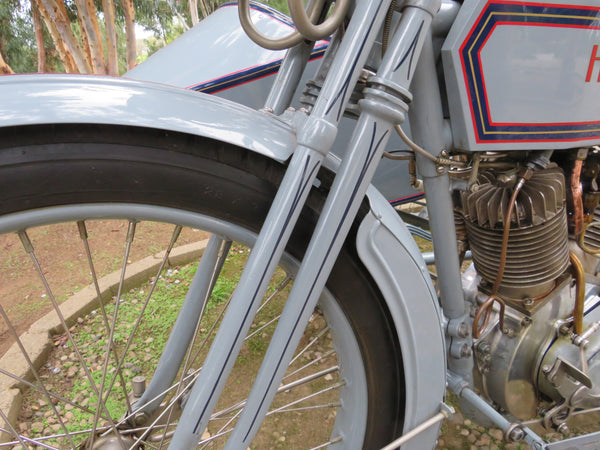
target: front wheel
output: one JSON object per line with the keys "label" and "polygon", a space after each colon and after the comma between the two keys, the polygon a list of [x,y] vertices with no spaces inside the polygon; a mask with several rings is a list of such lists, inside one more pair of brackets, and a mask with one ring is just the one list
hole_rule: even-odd
{"label": "front wheel", "polygon": [[[4,396],[0,401],[5,422],[0,439],[9,448],[14,445],[54,448],[166,448],[181,415],[186,413],[186,397],[199,371],[245,261],[265,217],[284,170],[278,163],[229,145],[200,138],[157,131],[117,127],[54,126],[3,130],[0,143],[0,242],[2,246],[0,305],[5,356],[0,361]],[[402,428],[403,382],[400,351],[386,306],[355,252],[352,233],[344,247],[271,408],[252,445],[256,448],[379,448],[393,439]],[[268,344],[326,193],[327,181],[323,178],[319,189],[314,189],[294,233],[199,446],[205,449],[222,447],[236,422]],[[219,247],[214,257],[210,297],[195,299],[197,255],[208,243]],[[201,316],[185,329],[192,337],[189,347],[175,322],[188,312],[187,303],[202,302]],[[173,355],[167,342],[172,331],[182,364],[158,364]],[[28,340],[34,334],[52,336],[40,353]],[[168,384],[148,397],[147,390],[168,380]],[[144,415],[138,401],[151,406]]]}

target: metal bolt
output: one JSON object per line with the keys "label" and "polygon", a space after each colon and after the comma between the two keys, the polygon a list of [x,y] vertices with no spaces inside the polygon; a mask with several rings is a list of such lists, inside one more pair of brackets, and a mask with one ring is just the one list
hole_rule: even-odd
{"label": "metal bolt", "polygon": [[523,300],[523,304],[526,306],[532,306],[534,304],[534,300],[530,298],[527,298]]}
{"label": "metal bolt", "polygon": [[479,351],[483,353],[489,353],[491,349],[491,346],[486,342],[481,342],[478,347]]}
{"label": "metal bolt", "polygon": [[472,351],[471,347],[467,344],[465,343],[461,348],[460,354],[462,358],[467,358],[472,356]]}
{"label": "metal bolt", "polygon": [[467,323],[462,322],[458,327],[457,331],[457,335],[462,338],[466,338],[469,334],[470,328]]}
{"label": "metal bolt", "polygon": [[443,166],[438,166],[436,169],[437,173],[439,174],[443,174],[445,171],[445,167]]}
{"label": "metal bolt", "polygon": [[508,436],[509,440],[514,441],[518,441],[522,440],[525,436],[525,435],[524,431],[520,428],[515,428],[510,432]]}
{"label": "metal bolt", "polygon": [[146,387],[146,378],[141,375],[137,375],[139,376],[135,376],[132,380],[133,388],[133,395],[137,398],[141,397],[145,391]]}
{"label": "metal bolt", "polygon": [[525,317],[521,320],[521,324],[523,327],[528,326],[532,323],[532,319],[529,317]]}
{"label": "metal bolt", "polygon": [[551,371],[551,367],[548,365],[543,365],[542,367],[542,371],[546,374],[547,374]]}
{"label": "metal bolt", "polygon": [[146,424],[148,420],[148,415],[141,411],[135,414],[133,419],[136,426],[142,426]]}
{"label": "metal bolt", "polygon": [[565,435],[569,433],[569,429],[566,423],[562,423],[557,427],[557,431]]}
{"label": "metal bolt", "polygon": [[503,334],[511,338],[515,336],[515,330],[511,328],[504,328],[502,331]]}

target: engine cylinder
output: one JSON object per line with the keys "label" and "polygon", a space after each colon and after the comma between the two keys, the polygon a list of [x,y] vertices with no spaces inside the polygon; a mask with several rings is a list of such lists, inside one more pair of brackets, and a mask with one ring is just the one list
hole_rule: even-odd
{"label": "engine cylinder", "polygon": [[[516,300],[541,296],[553,288],[556,279],[567,269],[569,262],[568,235],[565,201],[565,186],[564,177],[561,170],[556,167],[535,171],[530,180],[526,182],[517,197],[511,222],[505,268],[499,291],[500,295]],[[517,179],[516,172],[493,173],[485,172],[479,176],[478,188],[475,192],[464,193],[462,197],[463,211],[469,244],[472,251],[474,263],[478,273],[492,285],[495,281],[500,265],[503,231],[510,200]]]}

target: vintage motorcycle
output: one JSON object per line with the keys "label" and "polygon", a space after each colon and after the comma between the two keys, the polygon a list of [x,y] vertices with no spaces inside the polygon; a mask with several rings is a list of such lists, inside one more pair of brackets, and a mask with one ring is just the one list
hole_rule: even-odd
{"label": "vintage motorcycle", "polygon": [[[442,420],[453,413],[445,401],[447,387],[456,394],[463,415],[502,429],[507,441],[522,441],[536,449],[599,448],[600,374],[600,302],[597,269],[600,250],[598,173],[600,165],[600,3],[596,0],[404,0],[308,1],[289,0],[292,20],[259,3],[242,0],[224,6],[181,38],[126,75],[130,79],[37,75],[6,77],[0,80],[0,232],[14,238],[31,260],[53,311],[21,335],[8,308],[0,304],[5,336],[15,342],[0,362],[2,445],[40,448],[276,448],[434,448]],[[81,249],[74,259],[91,277],[86,306],[60,300],[60,288],[43,260],[43,238],[65,225],[80,236]],[[175,245],[185,227],[210,233],[192,280],[177,304]],[[424,189],[436,271],[434,284],[425,259],[394,205],[422,197]],[[94,231],[115,224],[114,218],[126,222],[122,270],[103,276]],[[131,253],[136,245],[149,245],[158,271],[145,288],[131,280]],[[148,222],[174,225],[162,252],[140,230]],[[547,443],[540,428],[563,433],[564,440]],[[170,325],[145,326],[162,316],[173,319]],[[216,292],[233,283],[236,289],[219,300]],[[33,334],[56,337],[42,346]],[[172,294],[155,298],[162,282]],[[20,286],[12,277],[1,284]]]}

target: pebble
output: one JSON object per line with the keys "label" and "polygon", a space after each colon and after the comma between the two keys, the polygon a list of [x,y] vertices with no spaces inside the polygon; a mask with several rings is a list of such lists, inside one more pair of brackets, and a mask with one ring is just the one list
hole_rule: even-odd
{"label": "pebble", "polygon": [[503,440],[504,437],[503,434],[502,430],[498,429],[490,429],[489,432],[490,435],[493,439],[498,440]]}

